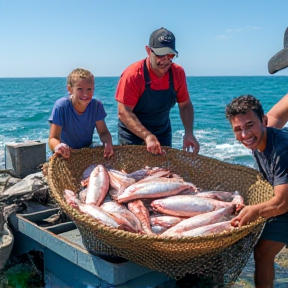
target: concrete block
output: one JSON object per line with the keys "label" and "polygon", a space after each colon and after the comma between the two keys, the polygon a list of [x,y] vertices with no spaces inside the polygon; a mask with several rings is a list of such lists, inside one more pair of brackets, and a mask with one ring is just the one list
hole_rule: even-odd
{"label": "concrete block", "polygon": [[9,170],[12,169],[16,176],[20,178],[23,178],[30,174],[35,173],[40,171],[39,166],[40,165],[46,162],[46,143],[36,142],[38,141],[26,141],[28,142],[14,143],[6,143],[5,148],[5,168]]}

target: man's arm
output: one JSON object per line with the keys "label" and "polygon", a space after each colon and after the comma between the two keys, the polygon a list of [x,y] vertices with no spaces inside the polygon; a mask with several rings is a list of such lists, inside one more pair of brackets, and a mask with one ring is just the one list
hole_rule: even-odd
{"label": "man's arm", "polygon": [[288,94],[287,94],[274,105],[267,114],[268,120],[268,124],[267,126],[278,128],[283,128],[286,123],[287,123],[288,119]]}
{"label": "man's arm", "polygon": [[133,133],[142,139],[146,143],[147,149],[150,152],[154,154],[163,154],[160,144],[156,136],[153,134],[143,126],[137,117],[133,112],[133,107],[127,106],[120,102],[118,102],[118,116],[121,122]]}
{"label": "man's arm", "polygon": [[250,205],[245,207],[240,213],[240,214],[231,220],[231,224],[234,226],[238,226],[240,227],[256,220],[260,217],[269,218],[286,213],[288,210],[288,184],[281,184],[283,185],[278,185],[274,187],[274,196],[270,200],[254,205]]}
{"label": "man's arm", "polygon": [[184,102],[178,104],[180,116],[185,130],[185,134],[183,138],[183,150],[188,150],[191,146],[193,149],[193,154],[198,154],[199,150],[199,144],[193,133],[194,113],[194,109],[192,103],[190,99],[189,99]]}
{"label": "man's arm", "polygon": [[259,214],[261,217],[268,218],[285,213],[288,211],[288,184],[281,184],[283,185],[278,185],[274,187],[274,192],[275,196],[271,198],[269,205],[261,210],[260,210]]}

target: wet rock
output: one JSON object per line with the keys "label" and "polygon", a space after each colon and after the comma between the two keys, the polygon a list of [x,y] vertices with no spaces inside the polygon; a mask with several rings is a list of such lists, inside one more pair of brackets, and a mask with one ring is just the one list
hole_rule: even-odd
{"label": "wet rock", "polygon": [[10,175],[6,173],[2,174],[0,174],[0,198],[4,191],[13,186],[21,180],[20,178],[13,177]]}
{"label": "wet rock", "polygon": [[42,172],[36,172],[38,173],[31,174],[22,179],[14,185],[3,191],[0,195],[0,202],[4,202],[7,204],[13,204],[16,200],[21,201],[30,200],[34,197],[36,197],[40,199],[42,198],[46,198],[49,187],[44,176],[43,176]]}

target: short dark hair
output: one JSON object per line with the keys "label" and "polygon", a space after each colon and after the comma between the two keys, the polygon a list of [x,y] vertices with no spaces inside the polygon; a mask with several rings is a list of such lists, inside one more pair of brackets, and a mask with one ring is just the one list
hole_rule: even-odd
{"label": "short dark hair", "polygon": [[225,114],[227,119],[231,122],[231,118],[239,114],[245,114],[250,111],[254,111],[259,118],[262,123],[262,118],[264,115],[264,111],[260,102],[260,101],[253,96],[248,94],[249,95],[242,95],[233,99],[228,105],[227,103]]}

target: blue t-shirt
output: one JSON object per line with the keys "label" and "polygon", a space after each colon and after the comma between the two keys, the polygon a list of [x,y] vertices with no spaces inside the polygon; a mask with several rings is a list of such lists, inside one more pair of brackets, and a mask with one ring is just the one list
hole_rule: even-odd
{"label": "blue t-shirt", "polygon": [[267,127],[267,141],[265,150],[262,153],[257,150],[253,150],[253,155],[258,165],[260,172],[263,176],[273,187],[279,185],[288,183],[288,128],[283,128],[282,130],[270,127]]}
{"label": "blue t-shirt", "polygon": [[70,97],[64,97],[57,100],[54,105],[53,109],[50,116],[48,120],[51,124],[54,124],[62,127],[61,136],[61,141],[66,144],[70,147],[76,149],[87,147],[91,144],[95,127],[95,122],[97,121],[104,120],[107,114],[106,113],[103,104],[98,100],[93,98],[82,115],[78,115],[74,109],[71,101]]}

